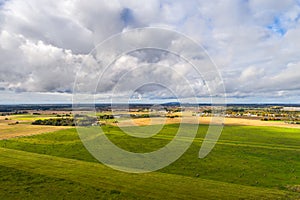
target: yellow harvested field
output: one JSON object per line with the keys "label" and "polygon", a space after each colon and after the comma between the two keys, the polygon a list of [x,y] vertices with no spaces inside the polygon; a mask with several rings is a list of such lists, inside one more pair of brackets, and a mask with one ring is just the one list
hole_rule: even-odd
{"label": "yellow harvested field", "polygon": [[[254,119],[232,118],[225,118],[224,120],[224,124],[227,125],[236,125],[257,126],[270,126],[277,127],[296,128],[300,128],[300,126],[295,124],[288,124],[283,122],[265,121]],[[152,120],[148,118],[137,118],[139,119],[125,120],[121,121],[116,125],[121,127],[126,126],[130,126],[134,125],[139,126],[151,125],[160,124],[170,124],[179,123],[181,122],[181,118],[155,118]],[[199,123],[202,124],[209,124],[211,120],[211,117],[199,117]],[[184,117],[186,123],[195,123],[195,117]]]}
{"label": "yellow harvested field", "polygon": [[[284,122],[280,121],[263,121],[255,119],[251,119],[235,118],[225,118],[224,124],[227,125],[238,125],[257,126],[268,126],[279,127],[296,128],[300,128],[300,126],[295,124],[288,124]],[[206,124],[210,123],[211,118],[209,117],[201,117],[200,119],[200,123]]]}
{"label": "yellow harvested field", "polygon": [[13,122],[9,120],[5,121],[4,121],[0,119],[0,140],[5,139],[16,137],[26,136],[51,132],[64,129],[68,129],[71,127],[57,126],[43,126],[27,124],[20,124],[8,125]]}
{"label": "yellow harvested field", "polygon": [[181,118],[167,118],[159,117],[157,118],[152,118],[154,119],[146,118],[140,118],[129,120],[125,120],[121,121],[116,124],[115,123],[112,125],[122,126],[120,127],[129,126],[145,126],[149,125],[164,124],[168,124],[181,123]]}

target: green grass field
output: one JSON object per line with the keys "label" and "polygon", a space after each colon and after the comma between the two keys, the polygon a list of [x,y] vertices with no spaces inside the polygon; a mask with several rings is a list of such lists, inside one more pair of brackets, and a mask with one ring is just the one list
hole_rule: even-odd
{"label": "green grass field", "polygon": [[[75,128],[32,136],[0,141],[0,199],[29,199],[41,197],[53,199],[168,199],[300,199],[300,134],[299,129],[267,127],[237,126],[226,126],[219,141],[211,153],[204,159],[198,159],[199,150],[207,129],[208,125],[200,125],[196,139],[185,154],[172,164],[156,172],[144,174],[130,174],[116,171],[105,166],[100,163],[90,155],[81,142]],[[119,128],[105,125],[104,129],[108,137],[116,144],[124,149],[134,152],[149,152],[160,148],[171,141],[179,125],[165,125],[162,131],[151,139],[135,138],[125,135]]]}

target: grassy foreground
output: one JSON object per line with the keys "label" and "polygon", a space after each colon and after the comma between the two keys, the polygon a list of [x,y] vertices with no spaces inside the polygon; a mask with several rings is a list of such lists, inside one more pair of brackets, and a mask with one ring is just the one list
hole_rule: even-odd
{"label": "grassy foreground", "polygon": [[[227,199],[238,199],[242,198],[253,199],[257,198],[262,199],[266,198],[273,199],[281,199],[294,196],[284,191],[244,186],[190,177],[184,176],[160,173],[140,174],[131,174],[115,171],[100,164],[69,159],[15,150],[0,148],[1,165],[23,171],[32,173],[33,177],[38,174],[48,176],[55,180],[64,180],[67,187],[71,183],[78,183],[91,188],[98,188],[103,191],[107,190],[111,193],[126,198],[160,198],[197,199],[201,198],[206,199],[214,199],[218,198]],[[49,189],[47,185],[46,189],[41,188],[37,195],[42,194]],[[76,195],[76,191],[75,193],[71,195]],[[97,194],[94,190],[93,192]]]}
{"label": "grassy foreground", "polygon": [[[38,197],[57,199],[93,199],[97,198],[104,199],[159,199],[163,198],[172,199],[296,199],[300,197],[298,189],[300,173],[300,134],[298,129],[238,126],[229,126],[225,127],[219,142],[211,153],[205,159],[198,159],[198,152],[207,129],[207,125],[203,125],[199,128],[197,137],[186,153],[179,159],[169,166],[157,172],[145,174],[129,174],[116,171],[98,163],[83,146],[75,129],[64,130],[33,136],[0,141],[0,191],[0,199],[20,199]],[[136,152],[148,152],[159,148],[170,142],[179,125],[166,125],[159,134],[152,138],[144,139],[127,136],[116,127],[105,126],[105,132],[112,141],[124,149]]]}

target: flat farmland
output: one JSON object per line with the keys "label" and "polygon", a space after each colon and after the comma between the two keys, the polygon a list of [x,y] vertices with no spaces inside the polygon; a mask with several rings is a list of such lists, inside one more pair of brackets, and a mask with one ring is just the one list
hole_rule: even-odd
{"label": "flat farmland", "polygon": [[32,122],[38,119],[42,119],[55,118],[57,117],[54,115],[33,115],[27,114],[25,115],[18,115],[4,116],[0,116],[0,140],[5,139],[33,135],[45,133],[52,132],[59,130],[69,129],[71,127],[57,126],[47,126],[31,125],[31,121]]}
{"label": "flat farmland", "polygon": [[[33,199],[38,196],[47,195],[48,199],[96,199],[159,199],[163,198],[172,199],[300,199],[300,134],[299,129],[275,127],[226,125],[218,143],[210,154],[203,159],[198,159],[198,153],[209,125],[199,125],[197,136],[191,146],[180,158],[170,165],[158,171],[145,174],[129,174],[113,170],[100,163],[87,151],[79,138],[75,128],[37,135],[10,139],[0,141],[0,171],[2,179],[0,183],[0,197],[6,197],[6,199]],[[162,130],[156,135],[150,138],[137,138],[126,135],[119,127],[107,125],[102,127],[105,133],[110,140],[121,148],[133,152],[151,152],[164,146],[172,140],[178,129],[179,124],[169,124],[163,126]],[[84,128],[92,132],[97,131],[97,127]],[[188,124],[192,129],[193,124]]]}
{"label": "flat farmland", "polygon": [[[256,119],[233,118],[224,118],[224,124],[227,125],[232,125],[253,126],[259,126],[274,127],[293,128],[300,129],[300,125],[296,124],[288,124],[282,121],[263,121]],[[175,118],[171,118],[157,117],[152,119],[148,118],[142,118],[132,119],[122,120],[118,120],[118,126],[144,126],[160,124],[164,123],[167,124],[181,123],[182,119],[181,117]],[[210,124],[212,118],[210,117],[199,117],[197,121],[201,124]],[[184,116],[185,123],[190,123],[192,124],[196,122],[195,117],[191,117],[191,115]]]}

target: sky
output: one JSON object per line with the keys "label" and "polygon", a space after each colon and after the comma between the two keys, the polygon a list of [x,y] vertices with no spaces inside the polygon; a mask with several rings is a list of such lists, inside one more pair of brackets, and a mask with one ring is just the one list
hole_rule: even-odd
{"label": "sky", "polygon": [[[180,98],[188,102],[195,97],[199,99],[200,103],[209,102],[212,94],[218,94],[220,85],[224,86],[228,103],[300,103],[300,0],[213,0],[209,1],[191,0],[155,0],[147,1],[125,0],[91,0],[87,1],[73,0],[56,1],[44,0],[0,0],[0,104],[37,103],[71,103],[77,79],[83,86],[77,93],[93,92],[91,88],[96,87],[94,96],[97,102],[110,102],[112,97],[115,101],[130,101],[134,102],[159,101],[170,102]],[[101,78],[94,70],[103,70],[102,61],[97,60],[98,46],[112,36],[145,27],[154,27],[179,33],[199,44],[207,54],[202,60],[206,63],[213,63],[221,77],[222,83],[212,77],[203,79],[203,74],[197,74],[191,65],[180,56],[168,51],[155,49],[143,49],[125,53],[114,60]],[[158,44],[168,49],[177,45],[179,50],[184,46],[179,37],[172,38],[162,35],[144,35],[136,37],[127,37],[126,43],[136,42]],[[185,47],[190,52],[194,51]],[[77,77],[85,77],[84,80]]]}

